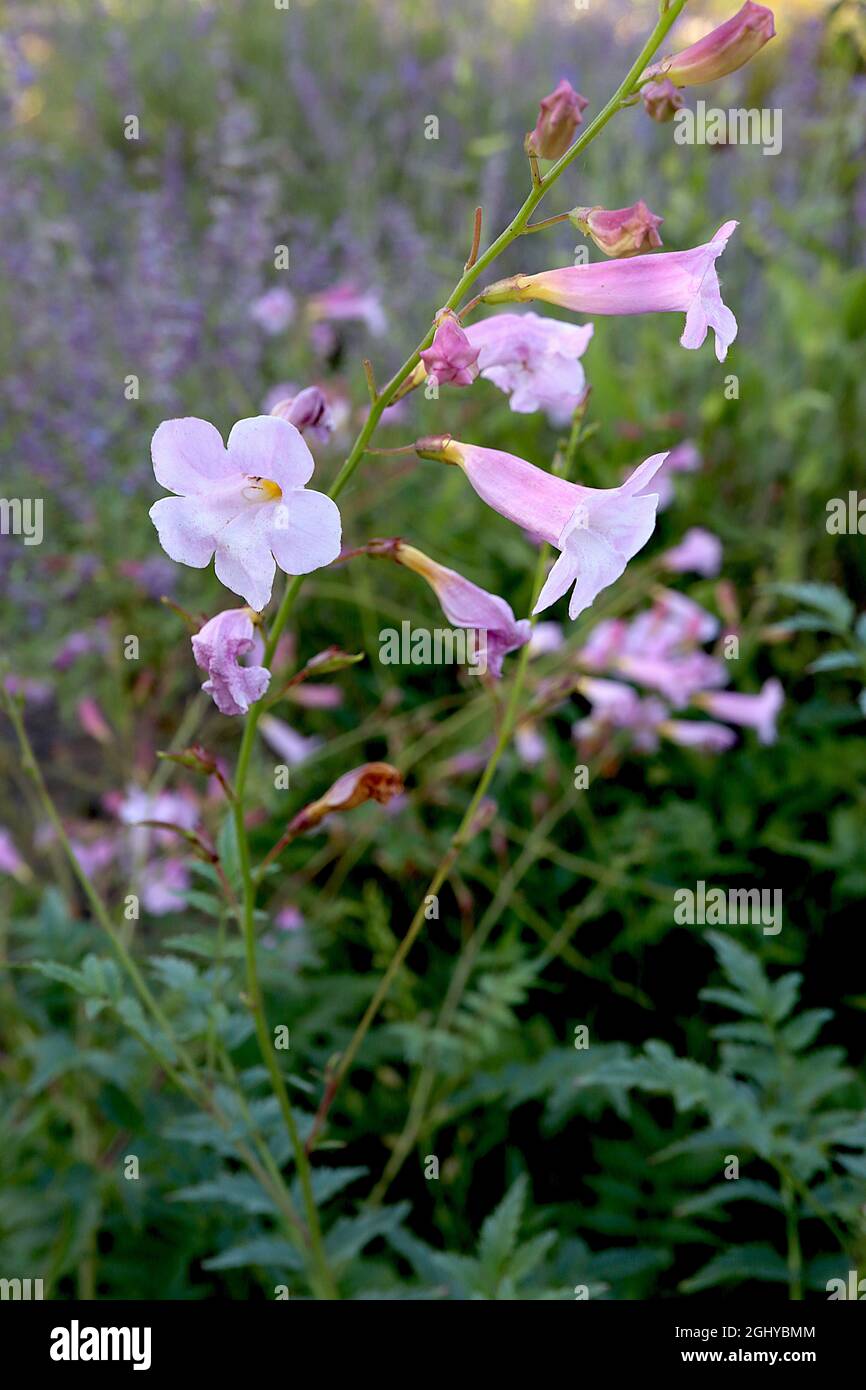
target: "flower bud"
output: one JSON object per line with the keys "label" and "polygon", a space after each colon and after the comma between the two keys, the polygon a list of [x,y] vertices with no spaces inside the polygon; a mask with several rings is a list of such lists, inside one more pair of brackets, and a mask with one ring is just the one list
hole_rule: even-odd
{"label": "flower bud", "polygon": [[679,87],[698,85],[721,78],[738,69],[751,59],[775,34],[773,12],[766,7],[747,0],[738,13],[697,42],[679,53],[652,65],[644,71],[643,78],[666,78]]}
{"label": "flower bud", "polygon": [[437,325],[431,347],[419,353],[429,378],[440,385],[450,384],[459,386],[470,385],[478,375],[477,360],[480,352],[477,348],[473,348],[456,315],[447,309],[437,317]]}
{"label": "flower bud", "polygon": [[294,397],[288,397],[277,402],[272,408],[270,414],[290,422],[302,433],[308,433],[321,442],[326,442],[334,427],[333,417],[325,394],[318,386],[309,386]]}
{"label": "flower bud", "polygon": [[606,210],[600,207],[574,209],[569,215],[571,221],[584,235],[589,235],[602,252],[609,257],[623,258],[654,249],[663,244],[656,230],[663,220],[651,212],[643,201],[639,200],[634,206],[617,210]]}
{"label": "flower bud", "polygon": [[641,89],[641,95],[646,112],[655,121],[661,123],[669,122],[684,104],[684,99],[681,93],[668,78],[663,80],[649,83]]}
{"label": "flower bud", "polygon": [[562,79],[555,90],[540,102],[539,114],[535,129],[526,136],[525,145],[526,152],[548,160],[558,160],[571,145],[576,130],[582,123],[582,113],[589,102],[573,89],[567,80]]}

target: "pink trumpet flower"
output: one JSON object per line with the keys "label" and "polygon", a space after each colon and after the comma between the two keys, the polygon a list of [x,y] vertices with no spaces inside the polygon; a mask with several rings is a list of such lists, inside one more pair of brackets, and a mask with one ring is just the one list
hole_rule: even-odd
{"label": "pink trumpet flower", "polygon": [[715,263],[738,224],[728,220],[708,243],[686,251],[664,252],[608,262],[565,267],[530,275],[518,275],[496,283],[483,292],[482,298],[487,303],[540,300],[580,313],[606,315],[633,315],[654,312],[683,312],[687,316],[680,344],[689,349],[700,348],[710,327],[714,330],[717,360],[723,361],[738,331],[734,314],[723,304]]}
{"label": "pink trumpet flower", "polygon": [[270,672],[260,665],[240,666],[240,658],[259,649],[257,655],[261,654],[263,643],[253,623],[253,611],[247,608],[225,610],[209,620],[191,640],[194,658],[197,665],[209,674],[202,687],[203,691],[210,694],[221,713],[229,716],[244,714],[267,690],[271,677]]}
{"label": "pink trumpet flower", "polygon": [[459,465],[478,495],[495,510],[519,526],[557,547],[561,552],[548,575],[533,612],[542,612],[573,586],[568,615],[573,619],[593,603],[598,594],[622,575],[629,560],[645,545],[654,530],[657,498],[639,494],[662,465],[667,454],[657,454],[644,461],[619,488],[596,489],[567,482],[511,454],[457,442],[447,437],[420,440],[416,446],[419,456]]}
{"label": "pink trumpet flower", "polygon": [[774,678],[769,678],[758,694],[721,691],[709,692],[696,697],[694,702],[709,712],[714,718],[756,730],[760,743],[771,744],[776,741],[776,720],[784,702],[784,694],[780,682]]}
{"label": "pink trumpet flower", "polygon": [[168,420],[159,426],[152,440],[153,467],[158,483],[179,495],[157,501],[149,511],[163,547],[173,561],[204,569],[214,556],[216,577],[258,612],[269,602],[277,564],[286,574],[304,574],[331,563],[340,553],[341,519],[334,501],[320,493],[304,489],[314,470],[313,456],[296,427],[272,415],[240,420],[232,429],[226,447],[214,425],[197,418]]}
{"label": "pink trumpet flower", "polygon": [[400,564],[420,575],[433,589],[449,622],[458,627],[476,630],[484,636],[484,652],[487,670],[494,679],[501,678],[504,656],[526,645],[532,634],[532,627],[528,619],[516,620],[510,605],[502,598],[483,589],[456,572],[437,563],[424,553],[397,539],[388,553]]}
{"label": "pink trumpet flower", "polygon": [[641,81],[666,79],[678,87],[688,87],[716,80],[740,68],[754,56],[775,34],[773,12],[766,7],[747,0],[737,14],[713,30],[703,38],[675,55],[654,63],[643,72]]}
{"label": "pink trumpet flower", "polygon": [[544,409],[554,425],[567,423],[583,398],[586,388],[586,379],[581,359],[594,333],[594,325],[575,325],[529,312],[498,314],[470,325],[465,334],[472,347],[478,349],[478,366],[481,376],[510,396],[510,407],[516,413],[529,413]]}

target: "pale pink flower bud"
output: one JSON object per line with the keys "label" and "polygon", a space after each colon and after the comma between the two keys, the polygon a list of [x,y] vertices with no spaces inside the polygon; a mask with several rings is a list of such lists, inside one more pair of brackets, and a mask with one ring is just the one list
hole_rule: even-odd
{"label": "pale pink flower bud", "polygon": [[589,103],[584,97],[575,91],[566,79],[562,79],[555,90],[541,101],[536,128],[526,136],[525,147],[527,152],[548,160],[557,160],[564,154],[571,144],[577,129],[582,123],[582,113]]}
{"label": "pale pink flower bud", "polygon": [[661,81],[650,82],[641,89],[641,95],[646,113],[659,124],[671,121],[678,110],[684,106],[684,97],[668,78]]}
{"label": "pale pink flower bud", "polygon": [[773,12],[766,7],[747,0],[738,13],[694,44],[677,54],[654,64],[645,70],[643,78],[666,78],[679,87],[694,86],[721,78],[743,66],[775,35]]}
{"label": "pale pink flower bud", "polygon": [[445,310],[438,318],[432,345],[420,354],[429,378],[440,385],[452,384],[458,386],[470,385],[478,375],[478,347],[473,347],[455,314]]}
{"label": "pale pink flower bud", "polygon": [[628,257],[662,246],[662,241],[657,230],[663,219],[651,212],[643,201],[639,200],[636,204],[626,208],[615,210],[606,210],[600,207],[574,209],[569,215],[572,222],[580,231],[589,236],[604,254],[612,258]]}
{"label": "pale pink flower bud", "polygon": [[334,420],[327,398],[321,388],[314,385],[299,392],[297,396],[284,398],[274,404],[269,413],[294,425],[302,434],[308,433],[320,442],[326,442],[334,428]]}

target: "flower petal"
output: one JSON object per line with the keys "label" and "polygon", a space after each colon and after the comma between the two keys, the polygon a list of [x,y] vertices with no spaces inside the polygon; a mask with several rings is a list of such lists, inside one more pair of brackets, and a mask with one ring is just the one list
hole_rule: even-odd
{"label": "flower petal", "polygon": [[242,596],[250,606],[260,612],[270,599],[276,567],[270,546],[269,535],[273,505],[261,505],[241,511],[216,537],[215,572],[220,581],[233,592]]}
{"label": "flower petal", "polygon": [[208,527],[203,526],[199,499],[183,497],[166,497],[156,502],[151,508],[149,514],[159,536],[160,544],[172,560],[196,568],[205,568],[214,554],[215,541]]}
{"label": "flower petal", "polygon": [[243,474],[265,478],[277,483],[284,492],[304,485],[314,473],[314,460],[298,429],[286,420],[275,416],[262,415],[241,420],[234,425],[228,438],[227,449],[233,468]]}
{"label": "flower petal", "polygon": [[207,421],[193,416],[165,421],[157,429],[153,437],[151,448],[154,472],[158,482],[167,489],[181,495],[191,495],[207,491],[213,483],[229,477],[234,471],[218,430]]}
{"label": "flower petal", "polygon": [[333,500],[316,491],[296,489],[284,495],[283,503],[267,509],[269,516],[268,542],[281,569],[288,574],[305,574],[329,564],[339,556],[341,543],[341,522],[339,510]]}
{"label": "flower petal", "polygon": [[563,552],[558,557],[550,571],[533,610],[534,613],[540,613],[557,601],[569,588],[576,578],[577,572],[573,555]]}
{"label": "flower petal", "polygon": [[577,572],[576,582],[569,604],[569,616],[573,619],[592,604],[601,591],[616,581],[625,570],[628,557],[615,551],[604,536],[592,530],[579,529],[572,532],[567,544],[573,567]]}

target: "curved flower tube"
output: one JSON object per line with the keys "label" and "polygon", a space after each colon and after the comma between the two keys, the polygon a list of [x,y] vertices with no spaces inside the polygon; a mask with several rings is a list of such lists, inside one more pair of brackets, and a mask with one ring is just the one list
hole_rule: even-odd
{"label": "curved flower tube", "polygon": [[630,258],[559,268],[532,275],[518,275],[491,285],[480,298],[489,303],[541,300],[583,314],[632,315],[656,312],[683,312],[687,316],[680,343],[688,349],[697,349],[704,343],[709,327],[714,330],[716,357],[722,362],[737,333],[737,322],[731,310],[723,303],[715,263],[738,224],[732,220],[722,225],[710,242],[689,250],[643,255]]}
{"label": "curved flower tube", "polygon": [[419,456],[459,465],[477,494],[500,514],[558,548],[561,553],[551,569],[533,611],[542,612],[573,587],[568,610],[572,620],[592,604],[600,592],[621,577],[629,560],[644,546],[654,530],[657,501],[656,495],[640,495],[668,456],[665,452],[646,459],[619,488],[599,489],[573,484],[512,455],[440,437],[418,441],[416,448]]}

